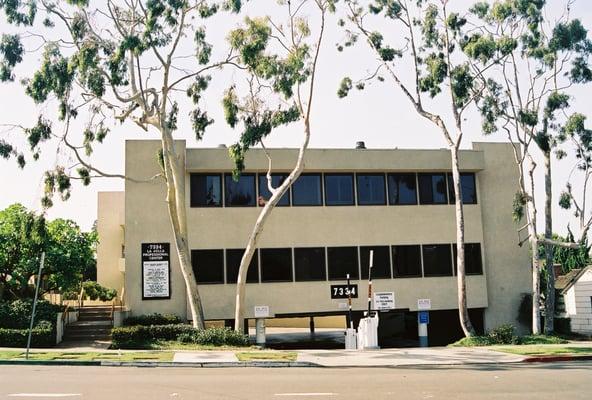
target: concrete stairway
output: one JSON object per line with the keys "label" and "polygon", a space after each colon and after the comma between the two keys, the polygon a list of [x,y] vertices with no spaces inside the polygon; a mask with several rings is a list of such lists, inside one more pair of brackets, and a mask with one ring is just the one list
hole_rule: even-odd
{"label": "concrete stairway", "polygon": [[110,340],[111,330],[113,326],[111,315],[111,306],[85,306],[80,309],[78,321],[70,324],[66,326],[63,341],[83,341]]}

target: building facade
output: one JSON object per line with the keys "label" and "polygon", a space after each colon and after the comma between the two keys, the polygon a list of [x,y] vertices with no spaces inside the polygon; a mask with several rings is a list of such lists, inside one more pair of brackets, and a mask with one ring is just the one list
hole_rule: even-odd
{"label": "building facade", "polygon": [[[373,291],[393,293],[394,309],[380,314],[383,332],[404,338],[416,336],[418,299],[431,299],[430,336],[441,338],[442,344],[459,336],[454,244],[456,237],[450,154],[448,150],[354,149],[308,149],[305,159],[305,171],[272,213],[260,238],[258,250],[249,270],[246,292],[246,318],[255,318],[255,306],[269,306],[270,317],[295,317],[345,314],[345,302],[331,286],[344,284],[348,272],[359,293],[352,303],[357,318],[367,306],[367,280],[370,249],[374,252]],[[505,323],[515,324],[521,299],[531,286],[528,249],[519,247],[515,224],[512,219],[512,201],[519,182],[511,145],[499,143],[473,143],[473,150],[462,150],[460,156],[465,216],[468,306],[474,323],[479,330],[487,330]],[[175,144],[186,170],[185,181],[189,242],[206,320],[228,320],[234,317],[235,285],[238,267],[246,241],[263,203],[268,196],[265,175],[269,161],[262,150],[250,150],[247,154],[245,171],[237,182],[230,176],[233,166],[225,148],[186,149],[184,140]],[[143,183],[127,180],[125,185],[124,242],[125,251],[124,267],[125,302],[133,314],[170,313],[187,316],[187,302],[184,282],[179,269],[165,198],[165,186],[162,180],[155,179]],[[138,180],[147,180],[160,172],[156,159],[160,141],[126,141],[126,175]],[[161,294],[155,297],[146,296],[146,281],[158,274],[158,258],[152,259],[146,253],[148,244],[169,244],[169,289],[161,287]],[[270,149],[274,170],[273,182],[277,185],[296,163],[296,149]],[[99,260],[99,269],[115,267]],[[146,263],[150,258],[156,262],[154,269]]]}

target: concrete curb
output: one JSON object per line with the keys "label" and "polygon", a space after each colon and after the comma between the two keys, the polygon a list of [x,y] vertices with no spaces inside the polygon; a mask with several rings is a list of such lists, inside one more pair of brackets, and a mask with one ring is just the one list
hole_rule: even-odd
{"label": "concrete curb", "polygon": [[305,367],[323,367],[320,365],[309,362],[294,362],[264,361],[234,362],[203,362],[199,363],[187,362],[137,362],[115,361],[100,361],[101,366],[141,367],[182,367],[205,368],[226,368],[249,367],[272,368]]}
{"label": "concrete curb", "polygon": [[529,363],[535,363],[554,362],[577,361],[587,361],[592,360],[592,355],[552,355],[550,356],[534,356],[525,358],[522,362]]}

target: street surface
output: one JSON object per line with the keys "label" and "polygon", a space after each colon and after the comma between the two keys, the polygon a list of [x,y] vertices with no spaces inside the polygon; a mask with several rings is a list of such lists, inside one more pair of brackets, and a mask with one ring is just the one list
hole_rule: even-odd
{"label": "street surface", "polygon": [[53,398],[78,399],[143,399],[207,400],[214,399],[336,399],[465,399],[469,400],[492,399],[571,399],[590,399],[592,391],[592,362],[572,362],[566,363],[478,365],[474,366],[397,368],[345,368],[341,369],[303,368],[153,368],[49,366],[0,366],[0,399],[46,399]]}

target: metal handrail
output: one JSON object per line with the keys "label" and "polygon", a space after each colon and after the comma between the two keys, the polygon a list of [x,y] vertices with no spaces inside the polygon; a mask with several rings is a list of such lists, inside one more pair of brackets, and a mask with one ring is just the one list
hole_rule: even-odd
{"label": "metal handrail", "polygon": [[79,309],[83,307],[84,289],[84,288],[82,285],[81,288],[78,298],[78,303]]}

